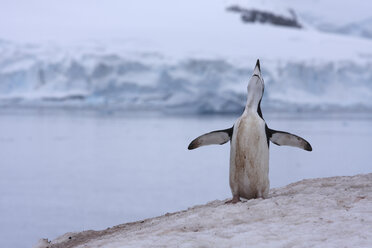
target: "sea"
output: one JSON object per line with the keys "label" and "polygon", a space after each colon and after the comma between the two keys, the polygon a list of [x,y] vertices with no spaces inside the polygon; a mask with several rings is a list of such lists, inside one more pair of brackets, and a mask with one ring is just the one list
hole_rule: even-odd
{"label": "sea", "polygon": [[[202,147],[191,151],[187,149],[189,142],[201,134],[215,130],[230,128],[239,115],[168,115],[148,113],[132,113],[92,111],[14,110],[0,110],[0,247],[18,248],[31,247],[41,238],[53,239],[68,232],[103,229],[116,225],[170,213],[215,200],[225,200],[231,197],[229,185],[229,144]],[[269,113],[264,117],[270,128],[294,133],[308,140],[314,149],[311,153],[298,148],[270,145],[270,183],[272,188],[279,187],[304,179],[312,178],[353,175],[372,172],[371,154],[372,114],[344,115],[305,113]]]}

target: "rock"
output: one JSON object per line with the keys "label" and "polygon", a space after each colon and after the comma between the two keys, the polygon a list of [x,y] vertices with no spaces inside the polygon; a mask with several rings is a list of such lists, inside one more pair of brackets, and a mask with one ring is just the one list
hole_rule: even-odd
{"label": "rock", "polygon": [[289,10],[289,12],[290,16],[288,17],[275,14],[265,11],[252,9],[248,9],[240,7],[240,6],[235,5],[227,8],[227,11],[235,12],[240,14],[243,22],[252,23],[258,22],[261,23],[267,23],[279,26],[283,26],[295,28],[302,28],[302,25],[299,23],[293,10]]}

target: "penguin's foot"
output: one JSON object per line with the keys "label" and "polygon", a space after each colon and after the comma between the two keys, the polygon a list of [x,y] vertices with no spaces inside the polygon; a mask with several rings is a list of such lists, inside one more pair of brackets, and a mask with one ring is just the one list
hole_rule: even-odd
{"label": "penguin's foot", "polygon": [[225,202],[225,204],[231,204],[229,203],[236,204],[237,202],[241,202],[241,201],[239,196],[232,196],[234,197],[230,200]]}

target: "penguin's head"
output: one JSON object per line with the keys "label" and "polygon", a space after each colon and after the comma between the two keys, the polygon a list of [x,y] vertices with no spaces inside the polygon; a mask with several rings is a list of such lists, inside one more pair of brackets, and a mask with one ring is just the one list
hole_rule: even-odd
{"label": "penguin's head", "polygon": [[260,63],[258,59],[257,62],[253,72],[253,74],[248,84],[247,91],[248,89],[248,102],[255,103],[257,103],[257,105],[262,98],[264,90],[264,81],[262,77],[260,67]]}

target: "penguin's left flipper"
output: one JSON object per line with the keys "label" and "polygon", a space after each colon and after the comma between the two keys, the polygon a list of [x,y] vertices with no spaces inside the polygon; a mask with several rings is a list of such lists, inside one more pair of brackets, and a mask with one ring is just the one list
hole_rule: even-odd
{"label": "penguin's left flipper", "polygon": [[232,128],[221,130],[219,130],[204,134],[200,136],[195,139],[189,144],[188,149],[191,150],[197,148],[201,146],[216,144],[222,145],[229,141],[231,139],[233,131],[233,126]]}
{"label": "penguin's left flipper", "polygon": [[282,146],[290,146],[297,147],[303,149],[307,151],[312,151],[312,148],[309,142],[308,142],[304,139],[296,135],[286,132],[269,129],[270,141],[277,145]]}

